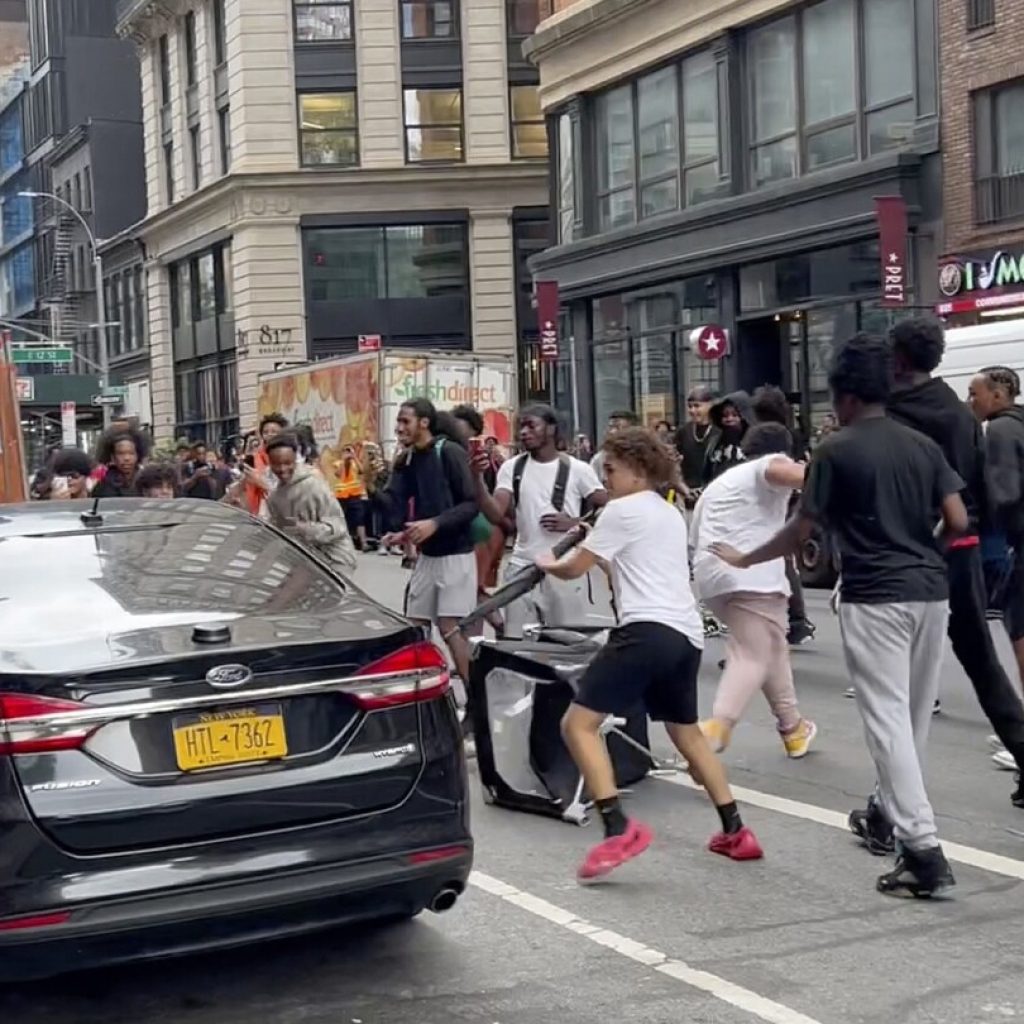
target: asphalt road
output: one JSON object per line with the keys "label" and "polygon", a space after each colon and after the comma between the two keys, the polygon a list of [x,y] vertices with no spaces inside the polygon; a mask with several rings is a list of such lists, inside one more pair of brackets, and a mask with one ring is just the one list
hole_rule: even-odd
{"label": "asphalt road", "polygon": [[[763,862],[736,865],[704,852],[717,818],[684,776],[644,781],[627,800],[657,831],[653,849],[605,887],[580,888],[574,881],[575,866],[598,831],[485,806],[474,788],[476,873],[468,893],[452,912],[386,928],[366,928],[183,961],[117,970],[0,991],[0,1023],[41,1024],[594,1024],[598,1022],[836,1024],[851,1022],[982,1024],[1023,1016],[1024,813],[1008,804],[1013,776],[992,770],[984,743],[988,730],[960,668],[949,655],[943,681],[944,712],[934,720],[928,784],[958,882],[953,900],[931,903],[891,900],[874,892],[874,879],[888,864],[859,850],[842,826],[847,810],[861,803],[872,779],[855,704],[841,695],[846,684],[836,626],[820,595],[811,598],[817,641],[793,654],[802,709],[820,725],[817,749],[803,762],[787,762],[765,705],[757,705],[736,734],[727,761],[747,818],[767,851]],[[399,606],[405,577],[395,560],[367,556],[359,580],[378,599]],[[712,641],[705,658],[702,705],[709,705],[721,646]]]}

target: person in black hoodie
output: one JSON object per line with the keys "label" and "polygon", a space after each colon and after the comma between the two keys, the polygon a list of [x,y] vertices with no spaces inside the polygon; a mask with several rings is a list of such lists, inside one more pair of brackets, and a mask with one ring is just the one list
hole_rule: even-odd
{"label": "person in black hoodie", "polygon": [[[969,532],[949,544],[946,554],[950,595],[949,637],[955,654],[972,683],[984,713],[1020,770],[1024,772],[1024,706],[1000,663],[987,622],[987,596],[982,565],[979,531],[986,512],[985,461],[981,427],[971,411],[942,379],[931,375],[943,358],[945,342],[942,326],[930,318],[914,318],[899,322],[891,333],[896,388],[892,391],[887,410],[890,417],[925,434],[939,445],[949,464],[966,485],[961,494],[969,516]],[[1024,807],[1024,785],[1019,784],[1012,798],[1013,804]],[[1021,639],[1019,659],[1024,655],[1024,622],[1018,635]],[[1014,422],[1024,442],[1024,426],[1018,417]],[[1013,466],[1019,486],[1020,464]],[[1016,502],[1019,511],[1021,495],[1018,488]],[[997,426],[996,433],[1001,437],[1003,428]]]}
{"label": "person in black hoodie", "polygon": [[380,542],[386,547],[412,543],[420,552],[408,586],[406,615],[415,621],[426,626],[436,624],[448,644],[462,680],[469,680],[469,649],[466,639],[456,628],[458,621],[477,606],[477,572],[472,524],[479,511],[466,449],[439,435],[438,413],[432,403],[423,397],[402,404],[398,413],[397,438],[407,451],[397,464],[384,494],[388,506],[391,531]]}
{"label": "person in black hoodie", "polygon": [[711,406],[710,419],[719,435],[707,452],[704,468],[704,484],[708,484],[728,468],[744,460],[741,444],[746,432],[754,421],[750,396],[746,391],[739,390],[726,395]]}
{"label": "person in black hoodie", "polygon": [[97,445],[97,462],[106,468],[105,474],[92,490],[92,497],[96,498],[137,496],[136,480],[139,470],[149,451],[149,442],[144,434],[129,426],[116,426],[102,434]]}

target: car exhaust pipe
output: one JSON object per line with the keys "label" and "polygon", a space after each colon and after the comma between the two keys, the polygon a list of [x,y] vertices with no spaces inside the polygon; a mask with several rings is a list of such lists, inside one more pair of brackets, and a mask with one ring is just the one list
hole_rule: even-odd
{"label": "car exhaust pipe", "polygon": [[460,890],[451,886],[445,886],[438,891],[431,900],[429,904],[429,908],[432,912],[440,914],[451,909],[456,903],[460,895]]}

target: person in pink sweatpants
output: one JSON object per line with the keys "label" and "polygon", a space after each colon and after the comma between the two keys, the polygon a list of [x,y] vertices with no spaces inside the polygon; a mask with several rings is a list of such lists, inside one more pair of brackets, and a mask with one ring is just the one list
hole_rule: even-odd
{"label": "person in pink sweatpants", "polygon": [[790,459],[792,434],[781,424],[767,423],[752,428],[742,441],[746,460],[729,469],[706,488],[695,510],[691,537],[695,585],[701,598],[729,630],[726,661],[710,718],[700,724],[713,749],[724,750],[729,744],[733,730],[756,691],[764,690],[789,758],[805,757],[816,735],[816,725],[800,715],[794,687],[787,639],[789,586],[782,558],[747,569],[734,569],[709,550],[718,541],[743,550],[754,550],[784,526],[791,493],[803,485],[804,466]]}

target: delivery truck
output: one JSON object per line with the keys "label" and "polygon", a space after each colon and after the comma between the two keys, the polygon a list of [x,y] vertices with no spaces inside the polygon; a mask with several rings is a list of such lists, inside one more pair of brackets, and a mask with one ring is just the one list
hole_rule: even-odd
{"label": "delivery truck", "polygon": [[411,399],[425,396],[441,411],[463,404],[473,405],[484,419],[484,433],[507,445],[511,438],[516,386],[513,358],[469,353],[394,349],[384,350],[313,362],[261,375],[258,408],[260,418],[278,411],[293,424],[309,424],[321,451],[323,468],[333,467],[348,445],[359,449],[369,441],[380,445],[388,457],[394,452],[396,420],[400,406]]}

